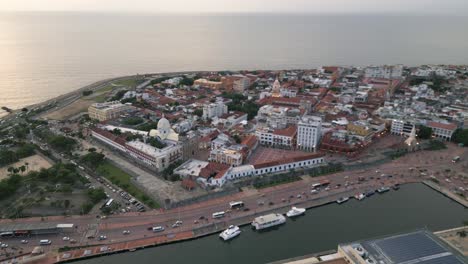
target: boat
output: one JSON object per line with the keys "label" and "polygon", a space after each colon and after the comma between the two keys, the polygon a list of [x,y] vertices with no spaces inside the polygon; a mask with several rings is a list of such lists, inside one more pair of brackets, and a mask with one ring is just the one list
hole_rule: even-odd
{"label": "boat", "polygon": [[386,192],[390,190],[390,188],[388,187],[382,186],[384,187],[381,187],[378,189],[377,190],[378,193],[382,193]]}
{"label": "boat", "polygon": [[271,227],[283,224],[286,222],[286,218],[283,215],[275,213],[271,213],[273,214],[263,215],[265,216],[256,217],[253,221],[251,225],[257,230],[265,229]]}
{"label": "boat", "polygon": [[289,210],[286,214],[286,216],[291,218],[292,217],[298,216],[304,214],[306,210],[307,209],[303,208],[292,207],[291,210]]}
{"label": "boat", "polygon": [[365,193],[366,197],[369,197],[375,194],[375,191],[373,190],[369,190],[371,191],[368,191]]}
{"label": "boat", "polygon": [[229,240],[239,235],[241,232],[240,228],[237,226],[231,225],[227,228],[229,229],[224,230],[219,236],[225,241]]}
{"label": "boat", "polygon": [[340,198],[336,201],[338,204],[341,204],[349,200],[349,197],[342,197]]}
{"label": "boat", "polygon": [[393,185],[392,189],[393,187],[393,190],[399,190],[400,188],[399,184],[398,183],[394,185]]}
{"label": "boat", "polygon": [[355,195],[354,198],[360,201],[364,199],[366,196],[366,195],[362,193],[359,193]]}

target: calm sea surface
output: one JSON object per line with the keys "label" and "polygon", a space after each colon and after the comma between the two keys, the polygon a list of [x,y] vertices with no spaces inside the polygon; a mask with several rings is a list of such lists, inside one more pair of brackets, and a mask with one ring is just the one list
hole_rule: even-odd
{"label": "calm sea surface", "polygon": [[155,15],[80,13],[0,13],[0,106],[17,108],[57,96],[106,77],[140,73],[194,70],[306,68],[327,65],[409,64],[444,63],[461,64],[468,63],[468,17],[409,16],[387,15],[321,15],[201,15],[197,16],[179,15]]}
{"label": "calm sea surface", "polygon": [[248,227],[244,227],[240,236],[227,243],[221,241],[217,235],[210,236],[195,240],[142,250],[130,253],[119,254],[77,262],[77,264],[122,264],[127,263],[150,264],[173,264],[194,263],[213,264],[264,263],[334,249],[341,243],[424,228],[434,231],[460,226],[463,220],[468,220],[468,212],[462,206],[421,184],[404,185],[399,191],[391,191],[382,195],[377,194],[360,202],[353,199],[343,205],[333,204],[308,210],[305,216],[297,218],[294,222],[288,219],[287,223],[276,230],[259,233],[253,231]]}

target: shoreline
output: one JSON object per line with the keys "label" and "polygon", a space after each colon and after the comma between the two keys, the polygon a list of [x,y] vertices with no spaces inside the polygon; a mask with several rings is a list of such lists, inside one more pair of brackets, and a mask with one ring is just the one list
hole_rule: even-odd
{"label": "shoreline", "polygon": [[[211,71],[201,70],[203,71],[191,71],[171,72],[149,73],[142,74],[126,75],[115,77],[111,77],[93,82],[87,85],[46,100],[38,103],[27,105],[15,109],[11,108],[6,105],[0,105],[0,107],[5,107],[11,110],[11,112],[8,112],[2,109],[5,113],[3,116],[1,111],[0,114],[0,120],[6,120],[11,118],[19,112],[21,112],[21,108],[25,108],[29,109],[37,107],[42,107],[46,105],[55,101],[64,100],[69,100],[75,96],[77,97],[71,100],[67,105],[77,100],[82,97],[83,97],[81,93],[86,90],[94,90],[98,89],[102,86],[107,85],[115,81],[124,80],[140,76],[145,77],[156,75],[174,75],[181,74],[204,73]],[[57,111],[66,106],[64,105],[53,111]],[[46,111],[37,114],[40,115],[46,112]]]}
{"label": "shoreline", "polygon": [[[240,217],[222,222],[214,223],[194,229],[177,233],[171,238],[167,238],[167,235],[142,238],[121,242],[114,243],[106,245],[97,245],[84,248],[61,252],[54,255],[55,263],[69,263],[92,258],[102,257],[108,255],[119,254],[128,252],[132,252],[143,249],[185,242],[216,234],[223,231],[226,227],[227,223],[244,227],[250,224],[253,218],[273,212],[284,214],[292,206],[302,206],[308,210],[325,206],[336,203],[336,198],[348,195],[353,200],[353,193],[364,191],[370,187],[366,186],[358,189],[348,190],[321,198],[317,198],[285,205],[275,208],[267,209],[260,212],[255,212],[254,214]],[[399,184],[404,185],[420,184],[434,191],[467,208],[468,204],[463,204],[447,195],[441,190],[433,188],[423,181],[412,181],[411,180]],[[84,250],[91,250],[90,255],[84,255]],[[70,258],[62,258],[64,254],[70,254]],[[99,251],[104,247],[110,248],[104,252]],[[378,195],[386,195],[384,194],[375,194]]]}

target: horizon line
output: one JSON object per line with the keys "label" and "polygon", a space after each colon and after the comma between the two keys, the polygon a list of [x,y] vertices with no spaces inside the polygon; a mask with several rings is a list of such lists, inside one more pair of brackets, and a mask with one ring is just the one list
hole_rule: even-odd
{"label": "horizon line", "polygon": [[0,10],[0,14],[3,13],[83,13],[106,14],[131,14],[154,15],[432,15],[430,16],[439,15],[452,15],[465,16],[465,14],[460,12],[425,12],[403,11],[377,11],[355,12],[356,11],[342,12],[338,11],[332,12],[315,12],[311,11],[307,12],[294,12],[290,11],[286,12],[270,11],[234,11],[226,12],[222,11],[216,12],[185,12],[163,11],[154,11],[132,10]]}

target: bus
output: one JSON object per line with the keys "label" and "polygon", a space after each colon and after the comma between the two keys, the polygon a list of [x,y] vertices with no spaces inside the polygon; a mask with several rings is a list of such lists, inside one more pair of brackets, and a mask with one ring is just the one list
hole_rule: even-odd
{"label": "bus", "polygon": [[221,211],[223,212],[216,212],[212,214],[212,218],[214,219],[221,218],[225,216],[225,212]]}
{"label": "bus", "polygon": [[231,209],[236,209],[244,207],[244,203],[241,201],[233,201],[229,203]]}
{"label": "bus", "polygon": [[0,232],[0,237],[5,237],[3,238],[8,237],[13,237],[14,235],[14,233],[12,232],[2,232],[1,234]]}
{"label": "bus", "polygon": [[312,189],[316,189],[322,187],[326,187],[330,185],[330,181],[328,180],[323,180],[318,183],[316,183],[312,184]]}
{"label": "bus", "polygon": [[106,202],[105,207],[108,207],[112,205],[110,204],[112,204],[114,200],[112,198],[110,199]]}

